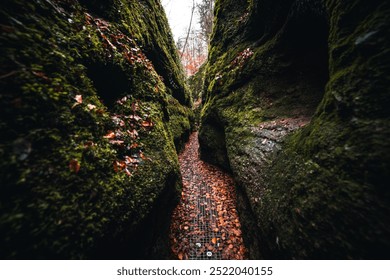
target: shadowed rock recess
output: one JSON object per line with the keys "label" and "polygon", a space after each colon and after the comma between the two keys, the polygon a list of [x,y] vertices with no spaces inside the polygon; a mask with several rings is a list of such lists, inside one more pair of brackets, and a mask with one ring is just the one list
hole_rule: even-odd
{"label": "shadowed rock recess", "polygon": [[390,10],[388,1],[284,0],[216,0],[214,28],[206,70],[199,138],[202,159],[231,171],[238,185],[239,209],[244,237],[251,258],[284,259],[329,259],[390,258],[390,213],[389,172],[390,168],[389,89],[389,49]]}
{"label": "shadowed rock recess", "polygon": [[183,73],[163,9],[158,0],[133,1],[129,0],[96,1],[54,0],[32,1],[4,0],[0,13],[1,44],[0,147],[0,257],[41,259],[52,258],[92,259],[99,258],[167,258],[169,219],[180,194],[181,182],[175,145],[179,150],[190,132],[193,119],[190,94],[186,87]]}

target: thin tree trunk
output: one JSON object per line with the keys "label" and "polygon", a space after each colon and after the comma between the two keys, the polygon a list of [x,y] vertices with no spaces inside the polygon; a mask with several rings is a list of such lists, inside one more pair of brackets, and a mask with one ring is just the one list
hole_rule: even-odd
{"label": "thin tree trunk", "polygon": [[186,38],[183,48],[182,52],[181,53],[181,59],[183,55],[187,44],[191,28],[193,17],[194,12],[195,8],[195,4],[194,0],[193,0],[193,4],[192,9],[190,22]]}

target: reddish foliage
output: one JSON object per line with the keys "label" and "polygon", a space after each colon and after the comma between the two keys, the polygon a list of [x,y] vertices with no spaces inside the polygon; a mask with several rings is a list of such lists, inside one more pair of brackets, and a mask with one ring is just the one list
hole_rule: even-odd
{"label": "reddish foliage", "polygon": [[[170,238],[172,243],[172,250],[178,259],[187,259],[191,257],[191,240],[195,240],[200,235],[210,235],[209,242],[201,249],[198,243],[199,248],[198,252],[207,251],[211,254],[220,254],[222,259],[246,259],[246,252],[240,228],[241,227],[235,203],[236,199],[234,184],[233,179],[227,174],[219,169],[200,160],[198,152],[199,145],[197,133],[192,133],[183,153],[179,157],[180,167],[183,178],[183,188],[181,202],[174,211],[172,221]],[[205,209],[210,213],[216,213],[209,216],[204,216],[199,218],[199,201],[208,201],[208,203],[203,202]],[[202,183],[207,185],[210,192],[203,193],[200,191]],[[204,228],[194,224],[195,219],[208,226]]]}
{"label": "reddish foliage", "polygon": [[184,67],[185,71],[188,77],[189,76],[194,75],[199,69],[202,64],[204,63],[207,58],[208,57],[204,54],[200,54],[196,56],[194,56],[188,51],[183,52],[185,53],[180,53],[182,63]]}

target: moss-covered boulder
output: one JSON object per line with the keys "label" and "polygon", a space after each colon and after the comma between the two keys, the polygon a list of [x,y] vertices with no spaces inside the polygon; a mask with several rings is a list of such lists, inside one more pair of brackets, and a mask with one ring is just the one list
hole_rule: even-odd
{"label": "moss-covered boulder", "polygon": [[201,146],[201,158],[233,172],[239,188],[239,202],[246,241],[252,258],[388,258],[390,246],[390,201],[387,186],[389,182],[389,113],[389,44],[387,31],[389,27],[389,4],[384,1],[331,1],[311,0],[271,1],[263,0],[244,1],[216,0],[215,25],[206,73],[205,94],[199,138]]}
{"label": "moss-covered boulder", "polygon": [[31,1],[5,0],[1,9],[1,39],[0,152],[0,249],[0,257],[5,258],[165,258],[166,234],[171,210],[176,203],[181,183],[174,141],[189,134],[191,99],[163,10],[158,0],[136,1],[54,1]]}

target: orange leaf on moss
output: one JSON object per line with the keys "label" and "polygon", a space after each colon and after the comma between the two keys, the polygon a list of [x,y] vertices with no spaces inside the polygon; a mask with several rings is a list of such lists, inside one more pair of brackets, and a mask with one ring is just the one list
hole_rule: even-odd
{"label": "orange leaf on moss", "polygon": [[74,99],[76,100],[76,102],[81,104],[83,101],[82,95],[76,95]]}
{"label": "orange leaf on moss", "polygon": [[145,127],[152,127],[153,125],[154,124],[150,121],[145,120],[145,121],[142,122],[142,126]]}
{"label": "orange leaf on moss", "polygon": [[71,171],[77,174],[78,173],[80,169],[80,165],[78,161],[76,159],[72,159],[71,161],[70,159],[69,166],[70,171]]}
{"label": "orange leaf on moss", "polygon": [[116,172],[123,170],[125,167],[126,169],[126,163],[122,161],[114,161],[113,165],[115,173]]}
{"label": "orange leaf on moss", "polygon": [[103,138],[110,139],[116,138],[115,137],[115,133],[113,131],[109,131],[107,135],[103,136]]}

